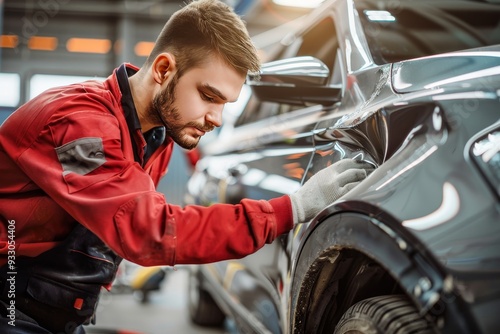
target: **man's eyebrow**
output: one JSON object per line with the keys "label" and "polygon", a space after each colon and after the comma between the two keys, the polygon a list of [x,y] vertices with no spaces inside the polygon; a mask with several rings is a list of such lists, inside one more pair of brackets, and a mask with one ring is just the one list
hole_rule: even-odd
{"label": "man's eyebrow", "polygon": [[210,91],[211,93],[215,95],[219,98],[224,101],[226,101],[228,100],[218,89],[214,87],[209,84],[202,84],[202,87],[206,90]]}

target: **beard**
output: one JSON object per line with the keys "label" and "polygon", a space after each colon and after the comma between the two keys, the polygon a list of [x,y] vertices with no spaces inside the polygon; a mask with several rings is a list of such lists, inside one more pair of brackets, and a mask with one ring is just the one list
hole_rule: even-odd
{"label": "beard", "polygon": [[186,134],[184,130],[189,127],[193,127],[204,132],[209,132],[214,129],[214,125],[208,125],[195,122],[181,123],[182,118],[178,109],[175,105],[175,97],[176,85],[178,81],[178,77],[176,74],[169,85],[162,91],[154,97],[148,110],[148,117],[156,124],[164,124],[166,131],[166,135],[170,136],[174,142],[175,142],[184,149],[190,150],[196,147],[200,141],[201,137],[194,138]]}

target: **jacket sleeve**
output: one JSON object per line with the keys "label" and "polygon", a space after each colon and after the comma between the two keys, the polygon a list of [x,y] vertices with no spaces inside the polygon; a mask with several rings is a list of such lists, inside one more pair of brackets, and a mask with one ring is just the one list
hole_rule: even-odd
{"label": "jacket sleeve", "polygon": [[291,203],[287,195],[271,201],[244,200],[238,205],[217,204],[210,207],[187,206],[183,208],[167,204],[163,195],[155,190],[155,186],[149,175],[136,163],[124,158],[120,131],[116,118],[107,112],[91,111],[87,112],[74,112],[50,122],[39,135],[37,139],[19,155],[17,162],[26,174],[58,204],[76,220],[93,232],[121,257],[142,265],[173,265],[177,263],[204,263],[245,256],[254,252],[292,227]]}

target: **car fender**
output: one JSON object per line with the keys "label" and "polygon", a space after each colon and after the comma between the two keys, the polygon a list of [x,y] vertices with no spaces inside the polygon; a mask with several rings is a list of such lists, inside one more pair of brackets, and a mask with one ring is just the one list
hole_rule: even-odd
{"label": "car fender", "polygon": [[[358,254],[384,269],[415,304],[421,314],[428,314],[444,333],[464,333],[477,332],[477,327],[471,315],[465,311],[464,302],[455,288],[453,280],[419,240],[405,231],[400,222],[387,212],[366,202],[354,200],[337,202],[322,211],[308,227],[301,239],[293,269],[291,293],[291,320],[293,333],[303,333],[316,332],[324,320],[316,318],[314,314],[334,303],[332,321],[337,321],[346,309],[356,302],[357,295],[346,292],[354,289],[348,281],[348,266],[342,264],[352,260],[353,254]],[[329,301],[324,301],[325,296],[330,296]],[[377,296],[377,290],[369,292]],[[360,267],[356,270],[364,270]]]}

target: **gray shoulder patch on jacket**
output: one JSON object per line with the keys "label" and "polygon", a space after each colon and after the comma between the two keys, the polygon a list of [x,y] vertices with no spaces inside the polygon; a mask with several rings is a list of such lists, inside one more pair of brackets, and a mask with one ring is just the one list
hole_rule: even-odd
{"label": "gray shoulder patch on jacket", "polygon": [[56,148],[55,149],[63,169],[63,175],[73,172],[82,175],[86,175],[104,164],[106,161],[103,148],[102,138],[92,137],[88,137],[84,138],[78,139]]}

